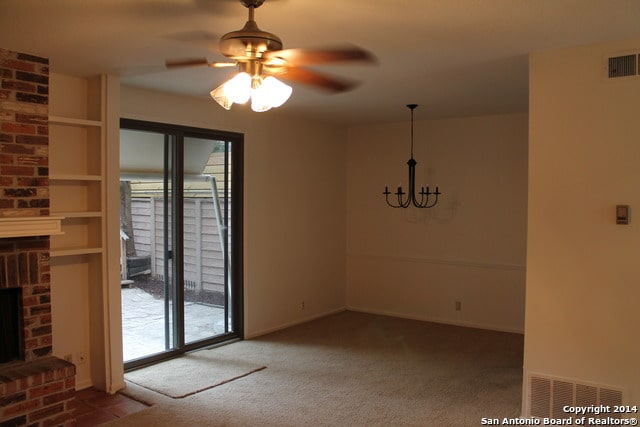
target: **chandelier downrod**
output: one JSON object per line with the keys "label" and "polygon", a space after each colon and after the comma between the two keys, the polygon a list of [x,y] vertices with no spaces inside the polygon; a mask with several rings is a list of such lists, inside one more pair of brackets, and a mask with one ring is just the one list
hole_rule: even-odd
{"label": "chandelier downrod", "polygon": [[[436,185],[435,192],[431,192],[429,186],[426,187],[426,192],[424,187],[420,187],[419,199],[416,194],[415,177],[415,167],[417,164],[413,156],[414,136],[414,109],[419,105],[415,104],[408,104],[407,106],[411,111],[411,157],[407,163],[409,171],[409,181],[407,194],[400,185],[395,193],[390,192],[387,185],[383,194],[388,205],[393,208],[407,208],[412,205],[417,208],[432,208],[437,204],[438,198],[441,193]],[[390,202],[389,197],[392,193],[397,197],[397,204]]]}

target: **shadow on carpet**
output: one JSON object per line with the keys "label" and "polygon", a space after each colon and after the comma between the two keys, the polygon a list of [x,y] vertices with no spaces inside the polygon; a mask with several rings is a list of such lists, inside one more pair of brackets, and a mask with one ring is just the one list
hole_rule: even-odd
{"label": "shadow on carpet", "polygon": [[142,387],[175,399],[181,399],[195,394],[230,382],[247,376],[253,373],[263,370],[266,366],[238,360],[225,352],[223,347],[218,349],[204,350],[184,355],[178,358],[126,373],[125,379]]}

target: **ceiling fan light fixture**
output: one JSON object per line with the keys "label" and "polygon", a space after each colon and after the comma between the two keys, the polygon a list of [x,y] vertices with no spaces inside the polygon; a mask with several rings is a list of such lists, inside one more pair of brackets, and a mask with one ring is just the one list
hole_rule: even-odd
{"label": "ceiling fan light fixture", "polygon": [[272,76],[267,76],[263,81],[261,88],[261,90],[265,92],[271,101],[272,107],[276,108],[284,104],[290,97],[292,93],[292,87],[282,82],[276,78]]}
{"label": "ceiling fan light fixture", "polygon": [[245,72],[240,72],[231,79],[216,88],[210,92],[210,96],[221,106],[227,110],[230,110],[233,104],[244,104],[251,98],[251,107],[254,112],[264,112],[282,105],[289,99],[292,93],[292,87],[271,76],[256,75],[252,76]]}
{"label": "ceiling fan light fixture", "polygon": [[225,109],[230,110],[234,103],[244,104],[252,98],[252,110],[262,112],[282,105],[292,96],[292,88],[271,75],[283,76],[285,80],[297,82],[334,93],[347,91],[355,86],[354,82],[350,82],[305,68],[310,65],[320,65],[347,61],[376,62],[374,56],[365,50],[352,46],[317,49],[284,49],[282,41],[277,35],[261,30],[254,19],[255,9],[261,6],[265,0],[239,0],[248,10],[248,19],[242,29],[223,34],[218,45],[220,53],[233,62],[209,62],[205,57],[166,62],[166,67],[173,69],[181,67],[206,66],[213,68],[238,66],[238,73],[231,79],[210,92],[211,97]]}

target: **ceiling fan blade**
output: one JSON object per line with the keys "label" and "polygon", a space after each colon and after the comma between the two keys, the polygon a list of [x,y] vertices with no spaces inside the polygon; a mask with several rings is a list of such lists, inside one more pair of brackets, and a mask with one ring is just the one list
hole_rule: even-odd
{"label": "ceiling fan blade", "polygon": [[285,61],[289,66],[310,65],[349,61],[361,61],[374,63],[377,62],[375,56],[366,50],[353,46],[321,49],[303,49],[299,48],[289,49],[285,49],[277,51],[265,52],[263,56],[266,60],[276,62],[280,60]]}
{"label": "ceiling fan blade", "polygon": [[165,64],[167,69],[180,68],[192,67],[197,66],[206,66],[215,68],[232,67],[238,64],[234,62],[210,62],[205,58],[190,58],[192,59],[174,60],[168,60]]}
{"label": "ceiling fan blade", "polygon": [[218,15],[238,15],[243,11],[237,6],[238,0],[191,0],[185,1],[165,0],[153,0],[155,1],[137,2],[116,2],[124,14],[146,18],[159,18],[172,19],[186,17],[195,17],[203,14]]}
{"label": "ceiling fan blade", "polygon": [[215,68],[220,68],[233,67],[237,65],[239,63],[235,62],[213,62],[206,64],[210,67]]}
{"label": "ceiling fan blade", "polygon": [[294,67],[286,68],[286,71],[277,73],[277,77],[282,79],[305,84],[333,93],[337,93],[350,90],[357,86],[360,82],[335,77],[302,68]]}
{"label": "ceiling fan blade", "polygon": [[203,66],[208,65],[209,61],[203,57],[201,58],[195,58],[176,60],[167,60],[165,64],[167,69],[176,68],[190,67],[195,66]]}

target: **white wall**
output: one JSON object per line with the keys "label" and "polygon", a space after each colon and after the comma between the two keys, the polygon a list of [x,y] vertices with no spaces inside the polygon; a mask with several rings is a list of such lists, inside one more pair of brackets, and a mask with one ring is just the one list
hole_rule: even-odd
{"label": "white wall", "polygon": [[640,52],[640,39],[616,43],[537,53],[530,57],[530,143],[526,313],[525,332],[525,376],[535,373],[624,388],[628,404],[640,403],[640,341],[638,335],[640,320],[638,313],[640,265],[638,258],[640,247],[640,218],[631,216],[631,225],[615,225],[615,204],[630,204],[633,209],[639,209],[640,155],[640,79],[609,81],[604,77],[607,56],[631,49]]}
{"label": "white wall", "polygon": [[245,336],[250,337],[316,317],[344,309],[345,293],[345,147],[346,132],[343,128],[279,116],[276,111],[258,114],[239,107],[227,112],[210,99],[190,98],[124,86],[121,91],[121,117],[240,132],[245,135],[244,259],[245,311]]}
{"label": "white wall", "polygon": [[[523,332],[526,230],[527,174],[527,114],[521,114],[420,121],[419,107],[416,111],[414,157],[417,162],[416,179],[418,185],[438,185],[443,193],[437,206],[429,210],[395,209],[386,206],[382,192],[387,184],[392,191],[400,185],[407,187],[407,161],[410,156],[410,122],[373,126],[362,126],[349,129],[347,156],[347,268],[348,292],[347,305],[351,309],[433,321],[517,332]],[[462,302],[462,311],[455,311],[455,301]]]}

